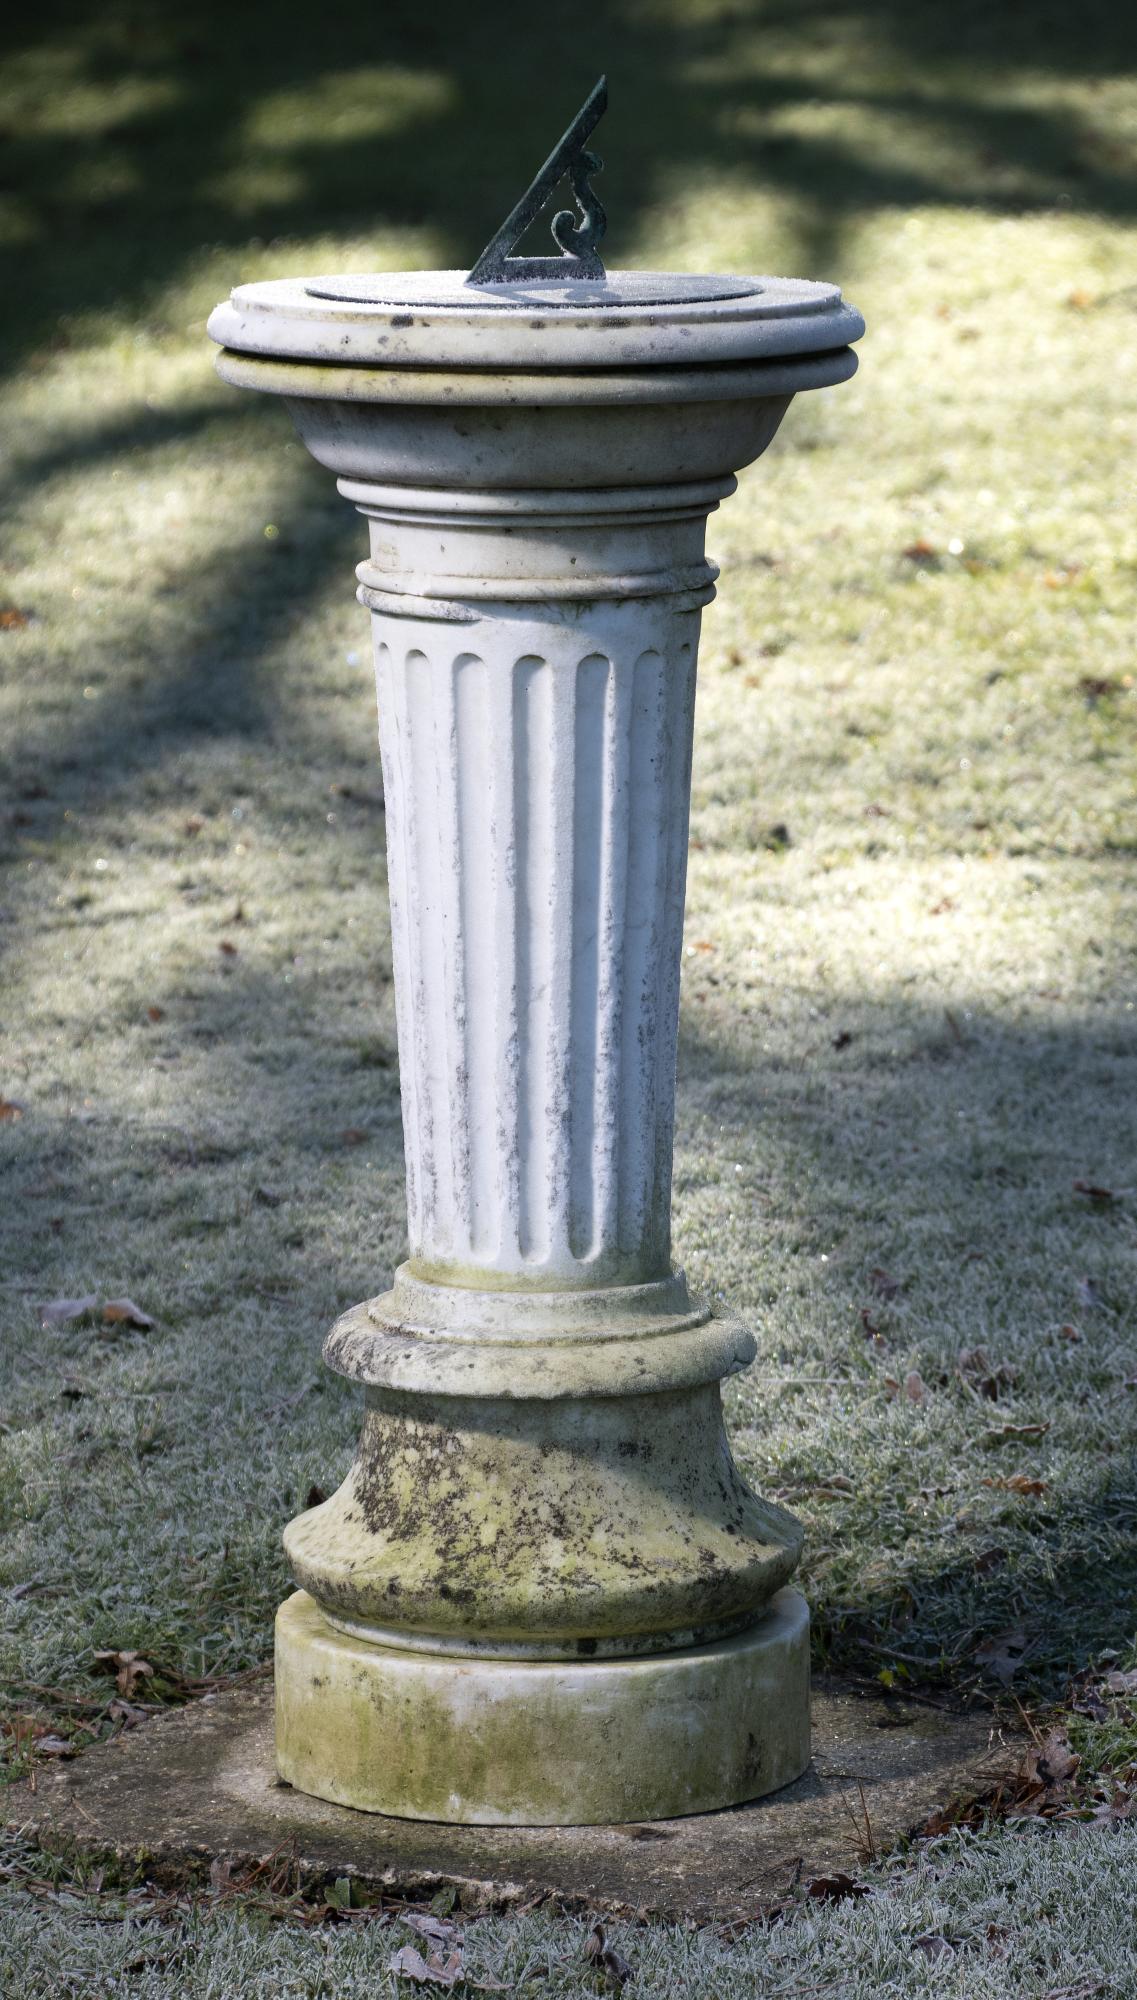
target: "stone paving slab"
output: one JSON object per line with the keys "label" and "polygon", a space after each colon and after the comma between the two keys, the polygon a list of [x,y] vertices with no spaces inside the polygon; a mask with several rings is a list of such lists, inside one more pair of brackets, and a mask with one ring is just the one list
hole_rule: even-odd
{"label": "stone paving slab", "polygon": [[132,1861],[143,1855],[163,1874],[206,1872],[214,1857],[240,1864],[290,1849],[305,1880],[354,1874],[365,1886],[414,1899],[454,1884],[464,1908],[510,1908],[547,1896],[566,1907],[720,1922],[756,1913],[786,1893],[796,1878],[863,1867],[862,1797],[880,1853],[952,1798],[978,1793],[1020,1760],[1022,1743],[993,1731],[987,1716],[954,1714],[912,1702],[850,1693],[832,1685],[815,1686],[813,1697],[814,1762],[802,1778],[779,1793],[749,1806],[647,1825],[576,1828],[464,1828],[364,1814],[307,1797],[278,1781],[273,1768],[271,1684],[261,1683],[218,1694],[157,1718],[38,1777],[34,1794],[26,1781],[9,1795],[7,1819],[51,1848],[64,1845]]}

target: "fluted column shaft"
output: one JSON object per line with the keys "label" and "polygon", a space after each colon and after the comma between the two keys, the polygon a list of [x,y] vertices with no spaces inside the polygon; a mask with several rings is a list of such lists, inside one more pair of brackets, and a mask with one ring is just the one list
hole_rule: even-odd
{"label": "fluted column shaft", "polygon": [[705,514],[731,482],[607,493],[477,495],[447,496],[347,487],[371,521],[372,561],[361,568],[361,596],[372,605],[383,764],[412,1271],[435,1282],[573,1286],[641,1283],[667,1276],[676,1043],[698,626],[714,573],[701,552]]}

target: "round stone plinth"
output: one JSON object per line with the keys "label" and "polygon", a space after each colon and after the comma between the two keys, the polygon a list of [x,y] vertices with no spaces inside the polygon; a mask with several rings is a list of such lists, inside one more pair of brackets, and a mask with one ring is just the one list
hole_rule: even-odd
{"label": "round stone plinth", "polygon": [[398,1817],[463,1824],[580,1825],[677,1817],[750,1801],[792,1782],[810,1762],[808,1608],[800,1593],[784,1587],[748,1631],[705,1646],[642,1658],[547,1662],[430,1654],[377,1646],[335,1630],[306,1592],[297,1592],[281,1606],[276,1623],[276,1750],[279,1775],[300,1790],[339,1804]]}

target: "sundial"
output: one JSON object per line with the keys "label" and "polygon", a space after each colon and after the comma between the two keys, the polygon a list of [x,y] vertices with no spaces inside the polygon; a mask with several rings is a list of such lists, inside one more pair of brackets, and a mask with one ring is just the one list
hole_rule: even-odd
{"label": "sundial", "polygon": [[[468,272],[374,274],[312,279],[305,288],[309,296],[349,303],[418,307],[471,306],[518,309],[538,305],[545,309],[681,305],[755,296],[763,288],[752,278],[635,271],[607,273],[599,252],[608,218],[590,180],[603,169],[602,158],[585,144],[608,106],[607,78],[602,75],[558,143]],[[553,214],[549,227],[560,254],[537,256],[511,254],[566,179],[580,215],[562,207]]]}

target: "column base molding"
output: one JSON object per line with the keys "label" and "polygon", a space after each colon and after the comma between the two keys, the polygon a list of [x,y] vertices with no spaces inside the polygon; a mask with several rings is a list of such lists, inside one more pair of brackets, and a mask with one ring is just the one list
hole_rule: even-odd
{"label": "column base molding", "polygon": [[643,1821],[708,1811],[761,1797],[795,1780],[810,1762],[808,1608],[799,1592],[785,1587],[747,1630],[714,1643],[644,1658],[569,1662],[452,1658],[376,1645],[333,1628],[308,1593],[299,1590],[280,1607],[276,1628],[276,1741],[278,1774],[299,1790],[338,1804],[408,1819],[487,1825],[579,1825]]}

